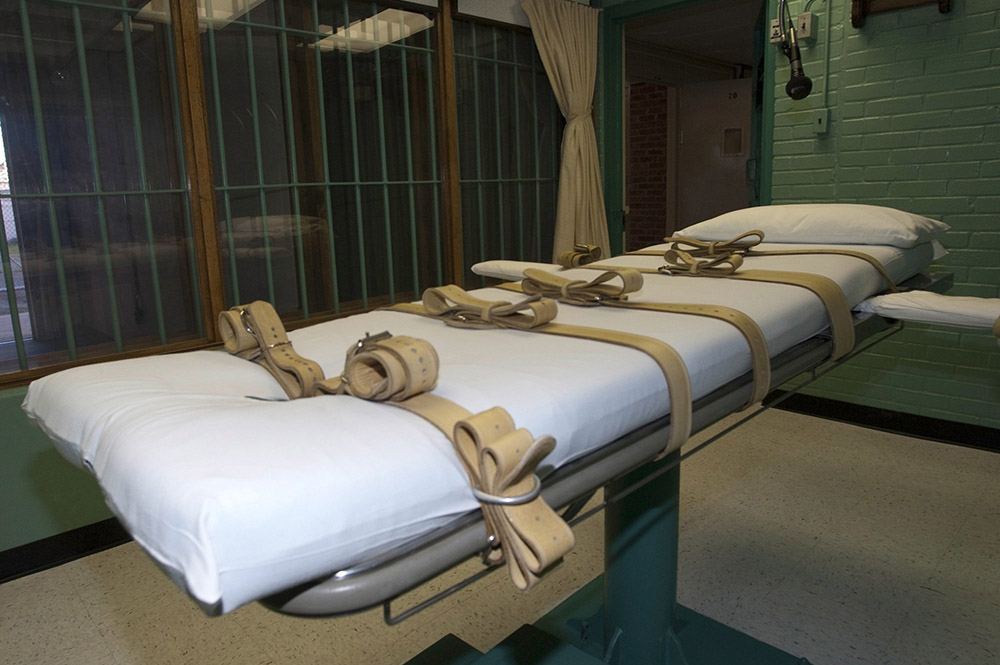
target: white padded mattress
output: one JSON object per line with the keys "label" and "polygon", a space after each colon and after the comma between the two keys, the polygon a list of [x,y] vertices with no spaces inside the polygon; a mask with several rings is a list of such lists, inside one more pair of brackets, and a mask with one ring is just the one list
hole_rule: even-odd
{"label": "white padded mattress", "polygon": [[[400,409],[341,395],[289,401],[265,369],[221,351],[199,351],[83,366],[39,379],[31,385],[23,406],[69,460],[95,474],[109,505],[142,547],[198,601],[223,613],[268,594],[337,570],[403,539],[424,533],[477,506],[449,442],[429,423]],[[543,464],[552,469],[669,412],[665,380],[656,364],[642,352],[598,342],[518,331],[457,329],[414,315],[379,310],[294,331],[289,336],[299,354],[319,362],[328,376],[340,374],[346,349],[367,333],[388,332],[428,339],[438,351],[442,365],[437,393],[475,412],[500,405],[534,435],[553,434],[558,446]],[[560,305],[558,322],[639,332],[671,343],[686,361],[697,399],[751,368],[745,341],[733,327],[715,320],[662,313]],[[823,306],[810,292],[797,287],[726,280],[647,275],[645,288],[632,299],[725,304],[749,313],[764,330],[772,356],[827,327]],[[748,258],[745,267],[818,272],[840,282],[852,306],[883,288],[874,270],[862,261],[836,255]],[[883,246],[864,247],[883,262],[897,281],[911,276],[932,262],[934,250],[929,244],[906,250]],[[619,257],[613,263],[656,267],[658,257]],[[506,262],[483,264],[482,270],[496,274],[523,269]],[[518,295],[485,288],[474,293],[482,298],[512,300]]]}

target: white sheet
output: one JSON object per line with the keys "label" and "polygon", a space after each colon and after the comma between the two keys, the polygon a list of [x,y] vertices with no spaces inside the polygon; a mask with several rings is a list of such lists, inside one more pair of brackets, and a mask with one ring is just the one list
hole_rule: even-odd
{"label": "white sheet", "polygon": [[[33,382],[23,406],[69,460],[94,472],[110,506],[141,545],[198,601],[226,612],[255,599],[336,570],[391,544],[427,531],[477,506],[448,441],[427,422],[399,409],[339,395],[281,402],[283,392],[263,368],[220,351],[202,351],[77,367]],[[297,352],[320,363],[328,376],[340,373],[346,348],[368,332],[388,331],[428,339],[441,355],[441,378],[436,392],[476,412],[499,404],[534,435],[553,434],[558,446],[544,464],[554,468],[665,414],[670,409],[665,382],[656,364],[639,351],[596,342],[518,331],[456,329],[415,315],[380,311],[312,326],[289,334]],[[667,341],[680,352],[689,367],[695,398],[750,370],[746,344],[732,326],[705,318],[619,309],[560,307],[559,322],[641,332]],[[719,303],[737,307],[754,317],[766,334],[773,355],[827,327],[820,301],[801,288],[723,280],[651,277],[637,298]],[[873,270],[855,258],[827,257],[781,257],[783,269],[811,269],[841,282],[852,305],[881,289]],[[872,248],[896,279],[903,279],[929,263],[934,250],[928,246],[911,249]],[[509,300],[518,296],[504,290],[482,289],[478,297]],[[629,257],[614,261],[648,263],[656,257]]]}

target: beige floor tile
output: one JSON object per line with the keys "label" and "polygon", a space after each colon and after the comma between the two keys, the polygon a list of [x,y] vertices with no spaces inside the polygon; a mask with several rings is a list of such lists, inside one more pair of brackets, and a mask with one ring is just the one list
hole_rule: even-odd
{"label": "beige floor tile", "polygon": [[0,660],[7,665],[75,665],[84,664],[119,665],[112,650],[113,646],[99,637],[95,625],[64,569],[57,568],[46,572],[22,578],[0,585]]}
{"label": "beige floor tile", "polygon": [[268,663],[269,659],[252,636],[231,616],[210,618],[172,584],[154,564],[133,543],[72,562],[65,567],[86,612],[91,618],[97,632],[111,649],[119,665],[169,665],[210,663],[214,665]]}
{"label": "beige floor tile", "polygon": [[991,595],[996,599],[1000,599],[1000,497],[1000,486],[971,507],[958,529],[951,544],[938,561],[928,586],[932,587],[938,584],[976,593]]}
{"label": "beige floor tile", "polygon": [[981,593],[935,583],[931,588],[916,589],[916,599],[905,621],[887,649],[884,662],[891,665],[938,665],[945,663],[956,665],[986,665],[1000,662],[1000,597],[994,593]]}
{"label": "beige floor tile", "polygon": [[678,599],[680,603],[723,623],[730,623],[740,608],[769,593],[816,545],[816,536],[789,528],[782,523],[764,518],[748,509],[741,508],[733,511],[717,511],[693,525],[682,523],[678,572]]}

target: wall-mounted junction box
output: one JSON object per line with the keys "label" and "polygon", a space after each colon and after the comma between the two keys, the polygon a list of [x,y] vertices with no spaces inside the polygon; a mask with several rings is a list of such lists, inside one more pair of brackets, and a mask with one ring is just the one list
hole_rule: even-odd
{"label": "wall-mounted junction box", "polygon": [[[812,40],[815,36],[816,24],[815,15],[811,12],[806,12],[798,15],[796,19],[795,26],[796,38],[799,40]],[[775,18],[770,20],[769,42],[775,44],[782,43],[780,19]]]}
{"label": "wall-mounted junction box", "polygon": [[811,132],[817,134],[826,134],[829,130],[829,109],[823,108],[825,109],[818,109],[812,112],[811,121]]}
{"label": "wall-mounted junction box", "polygon": [[780,23],[779,19],[771,19],[770,25],[769,40],[770,43],[781,43],[782,40],[781,35],[781,30]]}

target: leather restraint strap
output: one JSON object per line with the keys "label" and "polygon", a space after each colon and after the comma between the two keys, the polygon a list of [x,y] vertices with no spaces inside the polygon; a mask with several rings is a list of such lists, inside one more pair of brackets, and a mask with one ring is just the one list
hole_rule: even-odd
{"label": "leather restraint strap", "polygon": [[[684,252],[677,250],[669,250],[665,253],[678,260],[677,264],[656,269],[646,269],[632,268],[644,274],[664,274],[724,278],[774,283],[806,288],[815,294],[823,304],[829,320],[834,347],[832,357],[838,359],[848,353],[855,345],[855,333],[850,308],[842,291],[837,283],[822,275],[784,271],[751,270],[735,272],[742,264],[742,258],[738,255],[725,256],[723,261],[713,261],[707,266],[700,266],[697,260],[690,256],[680,257]],[[627,267],[602,264],[592,264],[583,267],[598,270],[619,270]]]}
{"label": "leather restraint strap", "polygon": [[[474,486],[482,489],[475,492],[480,501],[488,529],[495,535],[494,547],[489,550],[488,561],[498,562],[500,557],[505,558],[511,579],[517,588],[526,590],[538,582],[538,575],[552,565],[574,546],[574,534],[567,524],[539,496],[540,484],[534,472],[541,460],[555,448],[555,440],[550,436],[533,438],[527,430],[515,428],[514,421],[504,409],[496,407],[456,422],[453,441]],[[526,502],[519,497],[532,497]]]}
{"label": "leather restraint strap", "polygon": [[805,288],[813,292],[822,302],[828,315],[834,346],[832,357],[835,361],[850,352],[855,342],[855,333],[850,307],[839,285],[825,276],[808,273],[762,270],[749,270],[737,272],[742,264],[742,258],[737,254],[700,260],[681,250],[671,250],[664,252],[666,265],[660,267],[659,271],[673,275],[717,277],[783,284],[788,284]]}
{"label": "leather restraint strap", "polygon": [[507,328],[586,339],[625,346],[646,353],[658,364],[666,380],[671,404],[671,426],[667,444],[658,459],[679,448],[691,436],[692,398],[689,373],[681,357],[671,346],[655,338],[619,331],[554,323],[557,307],[555,301],[534,295],[517,303],[483,300],[470,295],[456,285],[425,289],[422,304],[403,303],[392,306],[390,310],[410,313],[440,319],[450,326],[472,328]]}
{"label": "leather restraint strap", "polygon": [[557,263],[565,268],[577,267],[600,259],[602,252],[601,248],[595,245],[581,244],[575,244],[574,249],[560,253],[557,259]]}
{"label": "leather restraint strap", "polygon": [[[321,394],[348,394],[371,401],[383,401],[420,416],[441,430],[453,443],[482,509],[491,544],[487,557],[492,564],[505,561],[514,586],[525,591],[537,582],[540,574],[572,549],[575,539],[571,529],[540,496],[540,483],[535,472],[540,461],[553,450],[556,441],[550,436],[535,438],[526,430],[516,428],[510,415],[499,406],[476,415],[455,403],[429,392],[437,383],[439,360],[434,347],[424,340],[384,333],[366,337],[348,349],[343,375],[325,380],[318,365],[299,356],[292,350],[279,317],[268,303],[258,302],[220,314],[227,350],[242,357],[260,362],[273,374],[292,399]],[[289,368],[312,364],[314,372],[298,372]],[[304,382],[293,385],[300,374],[306,377]],[[255,324],[265,324],[265,331],[255,330]],[[278,360],[267,360],[268,355],[278,355]]]}
{"label": "leather restraint strap", "polygon": [[475,415],[458,404],[429,392],[436,384],[439,364],[436,350],[426,341],[383,333],[362,340],[348,351],[344,372],[336,386],[331,380],[319,385],[323,392],[345,392],[367,400],[384,401],[422,417],[443,432],[452,442],[467,473],[474,494],[480,502],[491,543],[487,558],[493,564],[506,563],[511,580],[518,589],[526,590],[535,584],[542,573],[572,548],[575,540],[572,530],[539,495],[540,482],[535,474],[538,464],[554,449],[555,441],[551,436],[535,438],[526,429],[516,428],[510,415],[499,406]]}
{"label": "leather restraint strap", "polygon": [[[671,249],[678,249],[686,252],[696,257],[711,257],[733,253],[742,253],[749,250],[763,241],[764,233],[758,230],[750,230],[726,241],[703,241],[698,239],[681,236],[671,236],[664,238],[664,243],[671,243]],[[630,254],[640,254],[646,251],[630,252]]]}
{"label": "leather restraint strap", "polygon": [[[878,259],[861,251],[842,249],[808,249],[760,250],[755,248],[764,238],[764,232],[757,230],[751,230],[727,241],[707,241],[679,236],[664,237],[664,242],[671,243],[670,250],[681,250],[696,258],[715,257],[731,254],[739,254],[745,256],[823,255],[839,255],[860,259],[867,262],[878,272],[891,292],[900,291],[885,267]],[[629,255],[659,255],[664,253],[659,250],[640,250],[627,253]]]}
{"label": "leather restraint strap", "polygon": [[[634,302],[628,300],[628,294],[639,290],[643,282],[642,275],[637,271],[629,269],[604,272],[589,282],[573,280],[541,270],[529,268],[524,271],[525,279],[518,283],[504,283],[496,287],[517,292],[553,298],[567,304],[588,306],[601,305],[623,308],[699,316],[717,319],[736,327],[745,338],[750,349],[754,387],[747,407],[762,400],[769,390],[771,370],[766,338],[754,320],[741,311],[723,306],[682,303]],[[618,279],[620,286],[613,284]]]}
{"label": "leather restraint strap", "polygon": [[290,399],[313,396],[317,382],[324,381],[324,374],[318,364],[301,356],[294,351],[287,337],[283,324],[272,306],[265,301],[256,301],[219,313],[219,326],[225,349],[231,353],[258,363],[266,368],[279,383]]}

